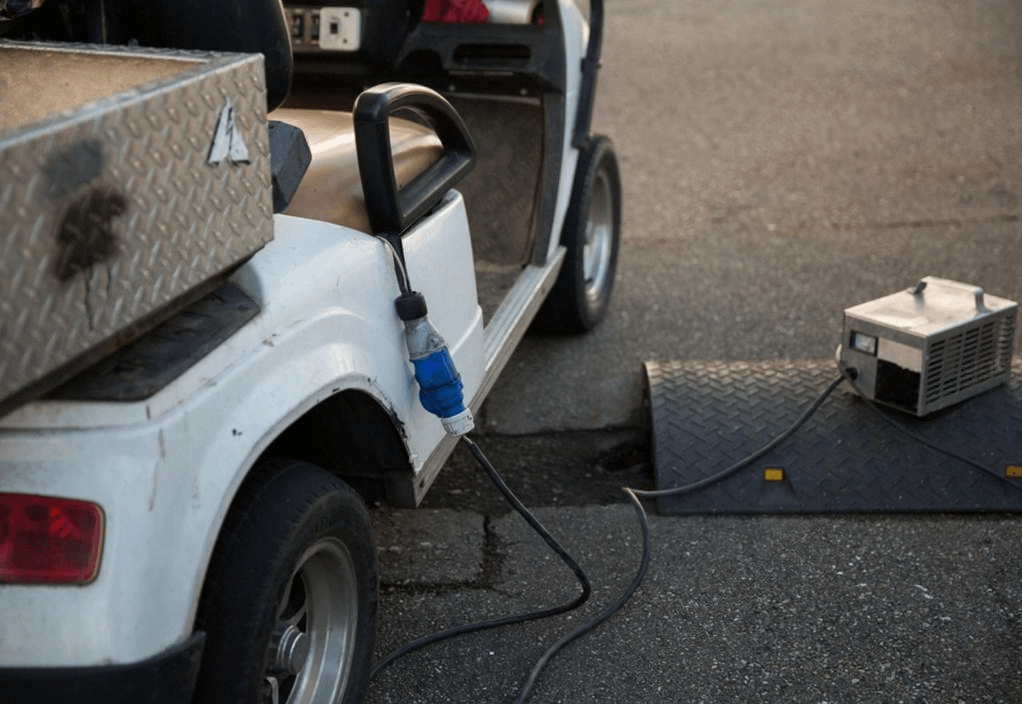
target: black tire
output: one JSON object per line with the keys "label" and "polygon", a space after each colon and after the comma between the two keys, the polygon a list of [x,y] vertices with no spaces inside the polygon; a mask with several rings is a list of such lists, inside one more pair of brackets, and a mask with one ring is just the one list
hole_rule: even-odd
{"label": "black tire", "polygon": [[306,463],[274,459],[260,465],[240,491],[225,521],[209,568],[198,610],[196,628],[207,632],[195,701],[210,704],[269,702],[276,686],[280,703],[355,703],[364,700],[370,670],[378,599],[378,571],[369,515],[359,496],[342,481],[318,467]]}
{"label": "black tire", "polygon": [[615,276],[620,239],[621,215],[621,189],[618,163],[612,142],[606,136],[599,135],[592,137],[579,157],[571,203],[567,212],[560,240],[566,250],[564,263],[554,287],[535,318],[532,328],[543,332],[570,333],[588,332],[601,322],[608,308]]}

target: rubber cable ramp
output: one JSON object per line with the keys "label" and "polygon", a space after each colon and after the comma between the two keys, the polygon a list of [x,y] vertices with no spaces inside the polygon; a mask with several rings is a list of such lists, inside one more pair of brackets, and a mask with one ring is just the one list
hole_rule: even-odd
{"label": "rubber cable ramp", "polygon": [[[657,499],[661,514],[887,512],[1022,512],[1022,364],[1015,359],[1009,383],[922,419],[883,407],[883,412],[925,439],[991,469],[990,473],[930,449],[884,421],[844,381],[794,435],[758,460],[726,478],[696,491]],[[686,361],[646,363],[656,484],[659,490],[683,486],[713,475],[752,454],[786,429],[839,373],[834,360],[795,362],[731,363]]]}

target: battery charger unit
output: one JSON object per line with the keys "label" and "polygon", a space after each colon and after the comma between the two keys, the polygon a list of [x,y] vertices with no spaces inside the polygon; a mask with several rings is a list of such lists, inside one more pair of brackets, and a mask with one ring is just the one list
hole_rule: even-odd
{"label": "battery charger unit", "polygon": [[845,309],[842,342],[837,352],[840,363],[857,371],[856,384],[866,398],[921,417],[970,398],[1007,381],[1010,376],[1018,303],[984,293],[983,288],[934,277],[925,277],[907,290]]}

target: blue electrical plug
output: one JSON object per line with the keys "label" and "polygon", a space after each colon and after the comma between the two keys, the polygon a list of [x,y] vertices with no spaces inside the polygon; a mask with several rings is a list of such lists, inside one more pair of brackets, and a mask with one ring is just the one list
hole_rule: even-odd
{"label": "blue electrical plug", "polygon": [[395,301],[398,314],[405,326],[406,343],[420,389],[419,394],[420,401],[425,410],[439,417],[447,433],[455,437],[467,434],[474,428],[474,421],[470,410],[465,406],[462,381],[443,338],[427,317],[427,308],[422,294],[414,291],[400,297]]}

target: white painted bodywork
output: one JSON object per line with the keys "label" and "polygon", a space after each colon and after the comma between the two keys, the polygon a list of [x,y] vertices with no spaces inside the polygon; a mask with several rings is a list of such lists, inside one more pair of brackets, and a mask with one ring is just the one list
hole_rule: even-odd
{"label": "white painted bodywork", "polygon": [[[69,496],[99,503],[107,518],[100,574],[93,583],[83,586],[0,585],[0,612],[20,615],[0,628],[0,661],[6,666],[90,665],[132,662],[151,656],[189,635],[208,559],[232,498],[252,463],[279,433],[310,408],[337,391],[355,389],[368,393],[400,420],[412,467],[418,469],[444,435],[440,422],[421,408],[393,302],[399,293],[390,256],[380,240],[338,226],[277,215],[275,239],[232,278],[262,306],[258,316],[180,378],[144,403],[34,402],[0,421],[0,474],[3,491]],[[463,201],[453,192],[444,206],[404,238],[411,281],[429,300],[430,318],[446,338],[469,395],[480,385],[483,373],[483,333]]]}
{"label": "white painted bodywork", "polygon": [[[344,227],[277,214],[274,239],[231,277],[260,305],[259,315],[172,383],[142,403],[35,401],[0,419],[0,491],[72,497],[98,503],[105,513],[105,536],[98,577],[86,586],[0,585],[0,613],[11,615],[0,629],[0,662],[5,667],[88,666],[137,662],[157,654],[190,636],[208,560],[233,497],[256,459],[281,432],[310,409],[337,392],[356,389],[373,397],[398,422],[412,472],[431,477],[455,444],[444,433],[439,420],[422,409],[393,302],[399,293],[390,254],[379,239]],[[558,0],[565,29],[568,75],[561,176],[546,266],[527,266],[519,283],[485,332],[476,294],[474,267],[464,203],[456,192],[403,239],[412,287],[426,295],[430,318],[448,343],[472,406],[477,409],[553,282],[564,255],[557,239],[570,201],[578,152],[570,145],[580,82],[578,70],[589,33],[585,20],[571,0]]]}

